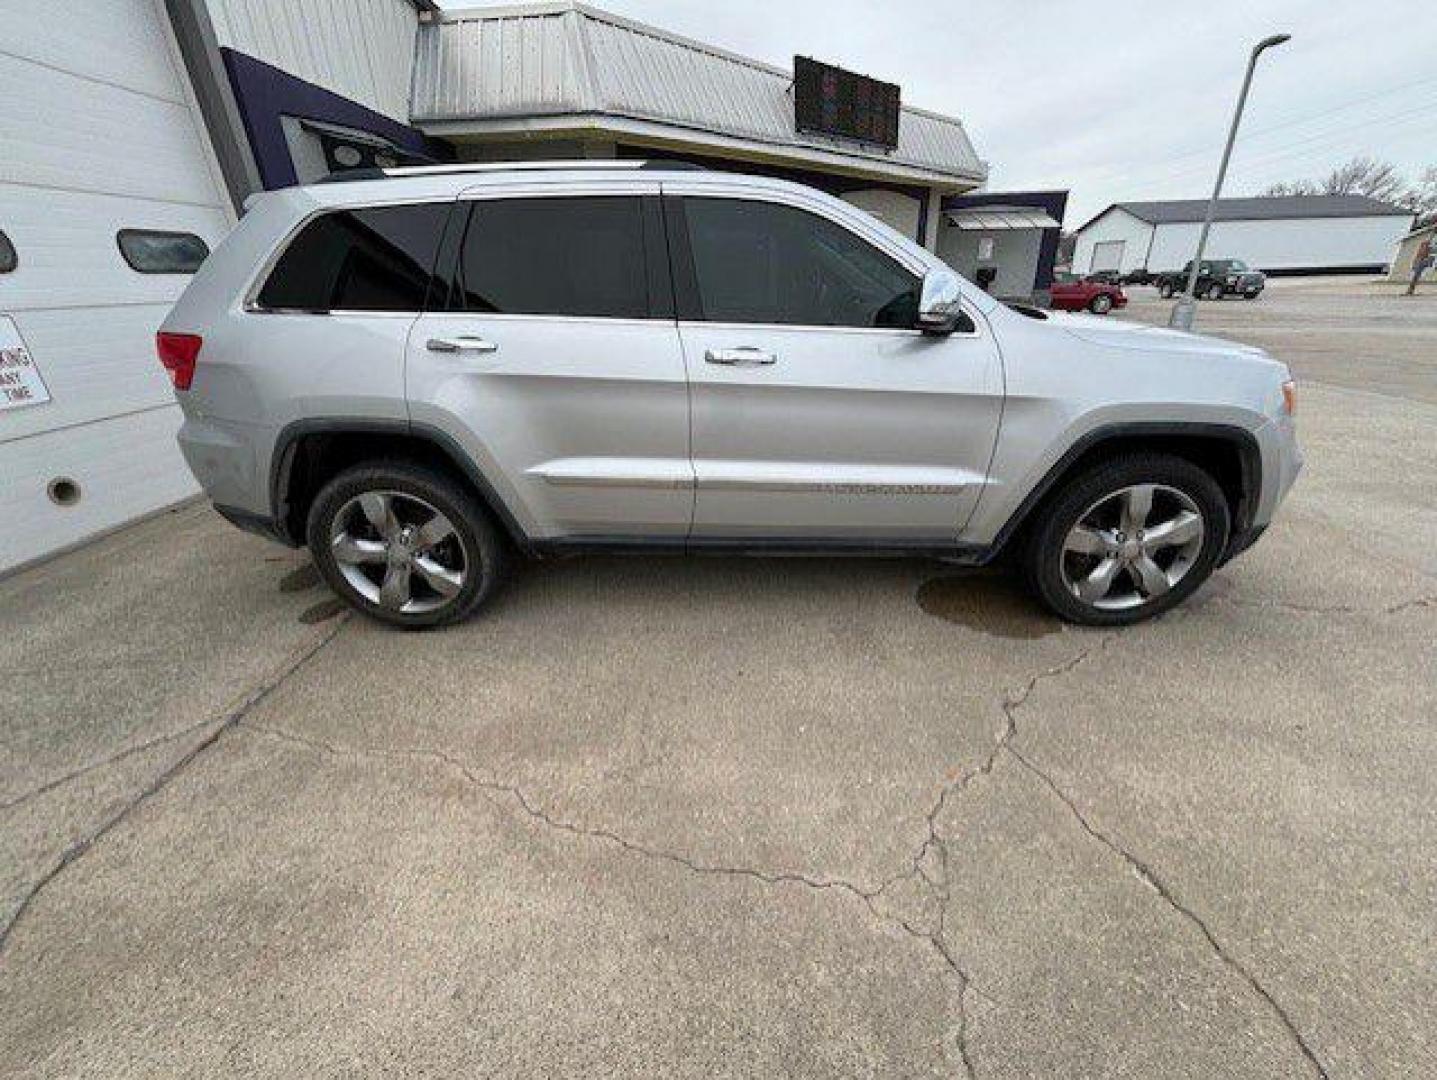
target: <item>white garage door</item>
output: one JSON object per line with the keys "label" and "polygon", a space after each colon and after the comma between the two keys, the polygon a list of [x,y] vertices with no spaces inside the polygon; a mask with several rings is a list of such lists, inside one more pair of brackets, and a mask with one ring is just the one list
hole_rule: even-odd
{"label": "white garage door", "polygon": [[1094,273],[1104,271],[1115,271],[1121,269],[1125,242],[1120,240],[1095,243],[1093,250],[1090,271]]}
{"label": "white garage door", "polygon": [[184,242],[149,233],[192,234],[214,247],[233,220],[159,0],[93,0],[70,11],[18,0],[0,1],[0,229],[15,249],[14,269],[0,273],[0,572],[191,495],[195,488],[173,441],[180,418],[167,379],[154,357],[153,332],[189,278],[183,273],[144,273],[129,266],[116,241],[120,230],[140,230],[137,242],[182,249]]}

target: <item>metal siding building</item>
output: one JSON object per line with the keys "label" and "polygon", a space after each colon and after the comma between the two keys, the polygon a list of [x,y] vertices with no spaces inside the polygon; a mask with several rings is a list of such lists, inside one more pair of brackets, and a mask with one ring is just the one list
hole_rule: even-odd
{"label": "metal siding building", "polygon": [[413,121],[431,132],[470,141],[501,141],[542,132],[601,138],[645,137],[694,149],[715,150],[790,165],[813,165],[862,177],[966,190],[984,181],[987,172],[958,120],[904,106],[898,145],[892,152],[795,132],[791,72],[578,4],[558,3],[478,10],[448,16],[421,26],[414,83]]}
{"label": "metal siding building", "polygon": [[[94,0],[80,18],[16,0],[0,0],[0,142],[0,406],[0,481],[0,573],[176,502],[196,490],[173,439],[180,413],[154,352],[153,333],[189,278],[184,272],[142,273],[123,258],[116,239],[122,228],[184,233],[217,245],[253,191],[316,180],[337,169],[438,160],[552,157],[669,157],[784,176],[839,194],[931,247],[937,242],[939,198],[979,186],[987,173],[958,120],[904,107],[895,149],[797,132],[790,72],[575,3],[542,3],[445,15],[429,0]],[[12,242],[19,261],[10,268],[6,240]]]}
{"label": "metal siding building", "polygon": [[[1205,252],[1209,258],[1238,258],[1267,273],[1382,273],[1399,238],[1411,227],[1411,212],[1359,195],[1238,198],[1221,200]],[[1073,269],[1080,274],[1112,269],[1124,272],[1145,268],[1154,272],[1177,270],[1193,257],[1207,204],[1206,199],[1165,202],[1128,202],[1114,204],[1078,229]]]}

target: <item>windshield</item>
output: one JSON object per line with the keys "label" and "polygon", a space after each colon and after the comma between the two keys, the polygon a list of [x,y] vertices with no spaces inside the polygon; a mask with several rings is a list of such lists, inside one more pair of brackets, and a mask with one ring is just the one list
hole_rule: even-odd
{"label": "windshield", "polygon": [[1247,265],[1241,260],[1230,260],[1227,264],[1229,269],[1236,271],[1244,271],[1248,269]]}

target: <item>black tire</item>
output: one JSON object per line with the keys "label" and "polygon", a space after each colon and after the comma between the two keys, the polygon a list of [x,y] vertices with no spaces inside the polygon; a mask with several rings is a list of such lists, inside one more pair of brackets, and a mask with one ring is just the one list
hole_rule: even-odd
{"label": "black tire", "polygon": [[1159,287],[1159,294],[1161,298],[1165,300],[1173,297],[1175,290],[1171,283],[1167,282],[1163,282]]}
{"label": "black tire", "polygon": [[[1020,557],[1027,582],[1044,605],[1065,621],[1092,626],[1128,625],[1154,617],[1182,602],[1210,576],[1226,547],[1230,528],[1229,505],[1220,487],[1210,474],[1183,458],[1159,453],[1135,453],[1100,462],[1062,481],[1059,490],[1047,500],[1028,529]],[[1135,606],[1114,609],[1096,606],[1079,598],[1064,580],[1064,544],[1073,528],[1097,504],[1132,485],[1158,484],[1182,494],[1195,505],[1203,523],[1201,545],[1188,567],[1166,593],[1146,599]],[[1138,583],[1120,569],[1113,581]]]}
{"label": "black tire", "polygon": [[[381,622],[410,630],[455,623],[469,617],[491,596],[507,574],[507,540],[475,495],[462,483],[441,471],[404,461],[379,460],[356,465],[336,475],[319,491],[309,511],[306,533],[308,545],[318,569],[336,594],[354,609]],[[403,496],[398,505],[412,507],[417,499],[443,514],[454,530],[443,542],[447,562],[456,562],[462,554],[463,580],[455,596],[443,597],[421,581],[414,586],[415,592],[433,592],[422,601],[438,605],[426,610],[410,612],[386,607],[363,594],[347,576],[335,556],[331,542],[336,516],[358,497],[371,492]],[[387,570],[387,564],[379,562],[372,572],[379,577]],[[441,549],[438,545],[425,555],[437,556]]]}
{"label": "black tire", "polygon": [[1099,294],[1091,299],[1088,305],[1088,310],[1094,314],[1103,315],[1108,313],[1112,307],[1112,298],[1106,294]]}
{"label": "black tire", "polygon": [[1223,286],[1215,283],[1208,286],[1204,292],[1204,297],[1211,301],[1217,301],[1222,299],[1224,294]]}

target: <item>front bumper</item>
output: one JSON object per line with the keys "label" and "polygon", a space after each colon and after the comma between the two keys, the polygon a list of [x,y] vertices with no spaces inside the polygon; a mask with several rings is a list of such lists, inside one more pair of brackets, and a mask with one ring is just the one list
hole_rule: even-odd
{"label": "front bumper", "polygon": [[1267,422],[1256,433],[1260,451],[1262,472],[1258,502],[1251,517],[1251,528],[1267,527],[1295,483],[1304,465],[1304,457],[1296,437],[1295,423],[1291,417],[1283,415]]}

